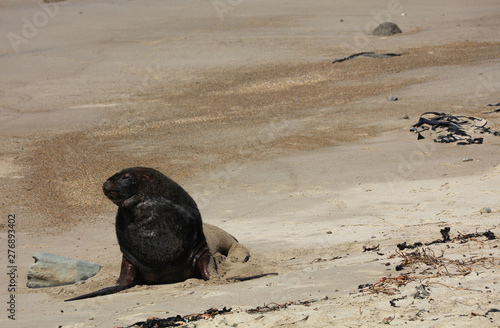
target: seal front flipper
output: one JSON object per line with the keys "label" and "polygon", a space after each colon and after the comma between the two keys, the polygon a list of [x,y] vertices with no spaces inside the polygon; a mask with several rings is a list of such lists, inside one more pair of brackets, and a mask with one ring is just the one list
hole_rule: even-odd
{"label": "seal front flipper", "polygon": [[195,267],[199,273],[200,276],[206,281],[210,279],[212,273],[217,273],[217,270],[215,262],[208,246],[205,242],[203,247],[198,251],[193,260]]}
{"label": "seal front flipper", "polygon": [[137,279],[137,271],[134,265],[132,264],[123,256],[122,260],[120,276],[119,277],[116,285],[108,287],[87,294],[81,295],[64,301],[71,301],[78,300],[100,296],[107,295],[119,292],[126,289],[130,288],[138,284]]}

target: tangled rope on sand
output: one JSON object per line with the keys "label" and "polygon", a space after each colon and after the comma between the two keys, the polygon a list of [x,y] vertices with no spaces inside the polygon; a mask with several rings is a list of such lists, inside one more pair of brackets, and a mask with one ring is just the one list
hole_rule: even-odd
{"label": "tangled rope on sand", "polygon": [[426,112],[421,115],[419,121],[409,130],[418,134],[418,140],[426,138],[421,133],[428,131],[435,131],[438,135],[433,141],[439,143],[452,143],[457,142],[457,145],[482,144],[483,142],[483,137],[473,137],[472,134],[491,134],[495,136],[500,136],[500,131],[495,131],[485,125],[489,122],[485,119],[467,116],[457,116],[444,113],[432,112]]}

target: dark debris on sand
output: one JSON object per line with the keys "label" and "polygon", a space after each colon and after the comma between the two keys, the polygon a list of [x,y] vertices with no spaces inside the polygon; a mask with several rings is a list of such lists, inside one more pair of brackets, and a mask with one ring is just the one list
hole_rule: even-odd
{"label": "dark debris on sand", "polygon": [[459,145],[482,144],[485,138],[481,137],[475,137],[472,135],[484,135],[489,134],[495,136],[500,136],[500,131],[493,130],[487,126],[488,123],[486,119],[468,116],[452,115],[444,113],[432,112],[426,112],[421,115],[418,122],[409,130],[418,134],[417,140],[425,139],[422,133],[427,132],[436,133],[438,137],[434,138],[434,142],[439,143],[455,143]]}
{"label": "dark debris on sand", "polygon": [[475,233],[463,234],[459,233],[458,236],[451,239],[449,234],[451,229],[450,227],[446,227],[442,229],[441,228],[440,232],[443,238],[432,241],[427,243],[417,242],[409,245],[405,242],[398,244],[397,246],[399,250],[412,249],[419,247],[433,245],[431,244],[436,244],[449,242],[456,241],[460,241],[464,242],[472,238],[480,237],[484,236],[489,240],[493,240],[497,238],[494,233],[489,230],[485,232],[481,233]]}
{"label": "dark debris on sand", "polygon": [[[399,288],[413,281],[422,281],[441,276],[465,276],[474,271],[473,267],[478,265],[486,268],[493,267],[498,265],[498,259],[493,257],[478,257],[460,260],[453,260],[445,258],[443,254],[439,255],[435,255],[433,250],[427,246],[444,243],[454,242],[465,243],[476,238],[486,237],[487,240],[496,240],[495,234],[489,230],[481,233],[476,232],[467,234],[458,233],[458,236],[450,238],[450,227],[446,227],[440,230],[442,238],[427,243],[417,242],[409,245],[405,242],[398,244],[398,248],[397,255],[403,259],[401,263],[395,267],[396,271],[401,271],[407,267],[422,264],[428,266],[430,270],[424,270],[425,274],[403,273],[395,277],[383,277],[377,282],[373,284],[369,283],[359,285],[358,288],[361,292],[376,293],[381,293],[389,295],[395,295]],[[410,249],[410,252],[402,252],[406,249]]]}
{"label": "dark debris on sand", "polygon": [[152,317],[143,322],[138,322],[130,326],[124,327],[125,328],[160,328],[181,326],[187,323],[206,319],[210,319],[218,315],[230,314],[234,312],[245,312],[251,314],[272,312],[287,308],[293,305],[299,305],[308,306],[319,301],[324,301],[328,300],[328,295],[319,300],[317,299],[308,300],[290,301],[282,304],[274,303],[274,302],[253,308],[244,310],[240,309],[234,309],[224,307],[221,311],[215,308],[211,308],[201,313],[193,314],[182,316],[178,315],[174,317],[170,317],[165,319],[160,319]]}

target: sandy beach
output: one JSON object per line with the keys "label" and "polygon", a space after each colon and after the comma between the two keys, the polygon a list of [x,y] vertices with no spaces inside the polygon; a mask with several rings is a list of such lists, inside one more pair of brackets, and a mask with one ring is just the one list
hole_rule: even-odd
{"label": "sandy beach", "polygon": [[[119,1],[80,0],[70,1],[0,0],[0,84],[0,187],[2,191],[1,252],[15,251],[15,258],[1,256],[0,297],[4,305],[0,322],[1,327],[128,327],[151,318],[186,317],[212,309],[232,309],[184,324],[189,327],[373,327],[384,325],[407,327],[500,327],[499,264],[500,208],[498,199],[500,182],[499,135],[475,131],[473,137],[483,138],[482,144],[435,143],[439,131],[422,131],[423,140],[410,130],[425,111],[479,118],[491,132],[500,131],[500,104],[500,89],[500,2],[492,0],[397,1],[280,1],[249,0]],[[63,300],[114,284],[119,274],[121,255],[113,226],[116,207],[102,194],[102,183],[119,170],[137,165],[156,168],[182,185],[196,200],[204,221],[228,231],[252,251],[249,263],[225,263],[223,278],[206,281],[193,279],[173,284],[135,287],[116,294],[72,302]],[[50,253],[99,263],[103,268],[85,283],[38,289],[26,288],[28,267],[33,263],[32,252]],[[404,33],[389,36],[368,35],[380,22],[395,22]],[[238,283],[228,278],[272,271],[277,274]],[[338,59],[364,52],[399,55],[381,58],[361,56],[333,64]],[[15,266],[14,290],[7,272]],[[15,301],[14,312],[7,311],[13,294]],[[450,239],[443,241],[442,231],[448,227]]]}

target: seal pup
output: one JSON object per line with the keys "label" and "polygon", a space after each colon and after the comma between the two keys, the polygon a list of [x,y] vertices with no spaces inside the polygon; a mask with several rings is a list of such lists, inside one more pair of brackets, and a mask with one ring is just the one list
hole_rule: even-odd
{"label": "seal pup", "polygon": [[115,225],[118,242],[123,255],[120,275],[115,285],[87,294],[66,300],[71,301],[115,293],[140,284],[152,284],[173,283],[196,277],[206,280],[210,279],[210,271],[215,272],[215,264],[204,234],[201,216],[196,203],[186,191],[174,181],[155,169],[143,167],[134,167],[125,169],[111,176],[103,185],[103,192],[110,200],[118,206]]}
{"label": "seal pup", "polygon": [[219,253],[225,256],[229,261],[234,262],[241,262],[243,263],[248,261],[250,257],[250,252],[246,247],[239,243],[237,239],[229,233],[218,227],[207,223],[203,223],[203,230],[210,250],[212,255]]}

